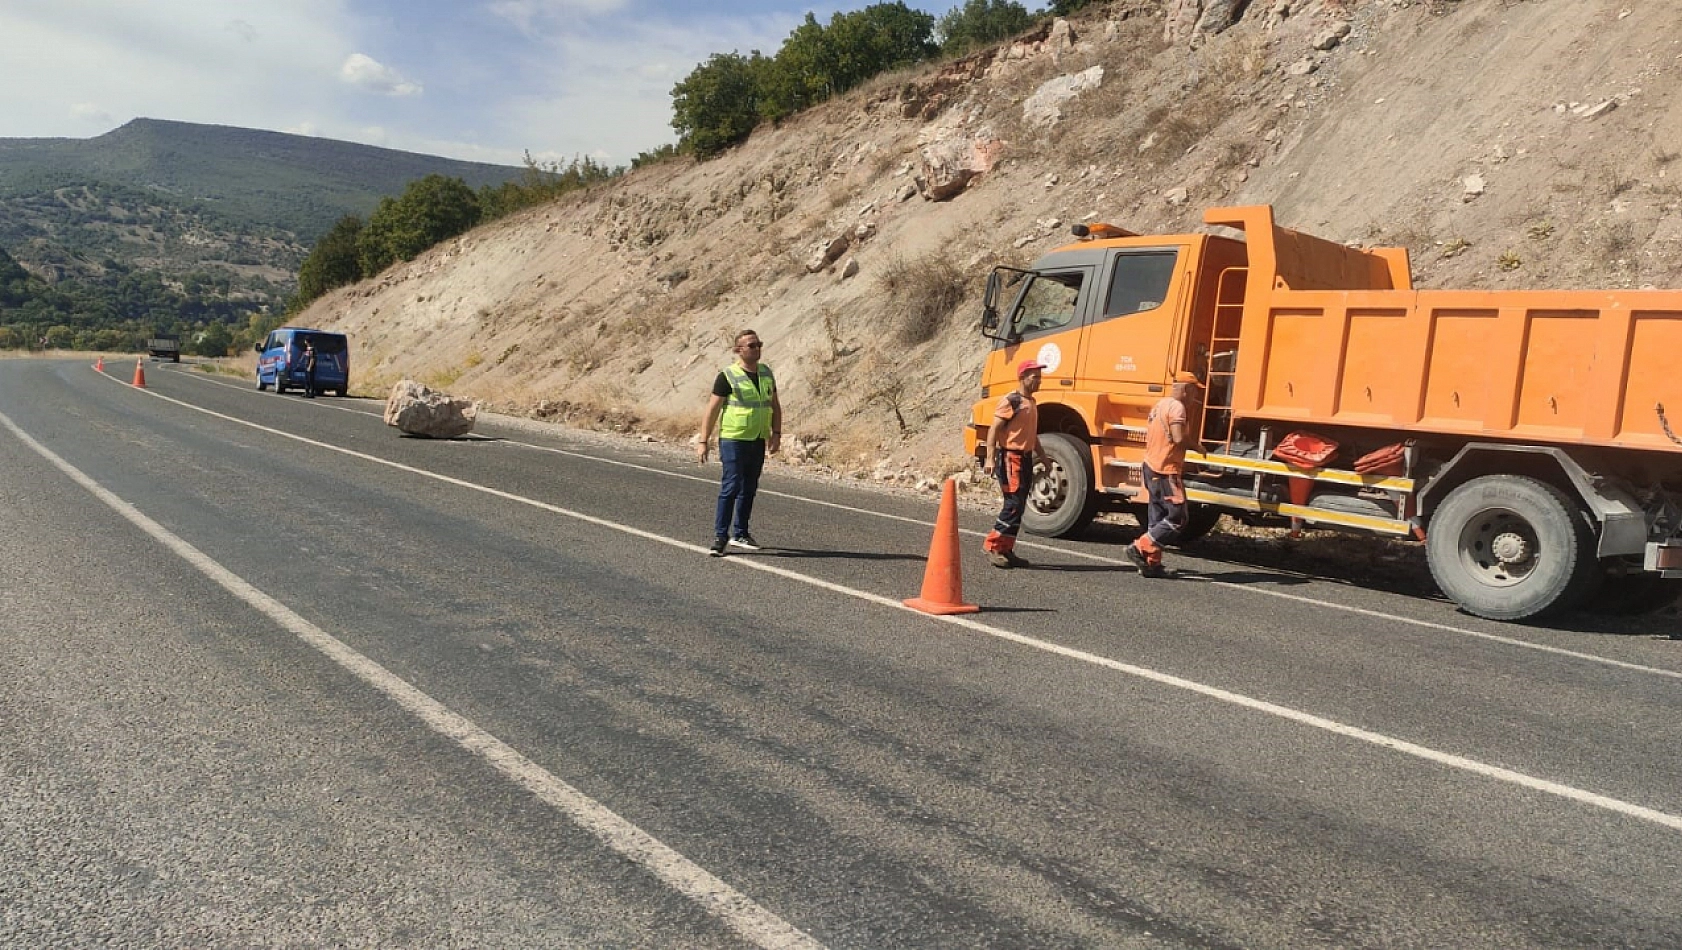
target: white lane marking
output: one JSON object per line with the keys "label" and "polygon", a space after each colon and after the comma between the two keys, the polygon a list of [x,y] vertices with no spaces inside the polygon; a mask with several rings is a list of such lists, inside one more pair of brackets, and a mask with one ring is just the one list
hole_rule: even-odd
{"label": "white lane marking", "polygon": [[823,949],[823,945],[668,846],[529,759],[521,753],[304,618],[192,546],[76,468],[19,428],[10,418],[0,412],[0,424],[87,491],[240,600],[260,612],[408,711],[430,729],[454,742],[585,829],[612,850],[645,869],[754,945],[770,950]]}
{"label": "white lane marking", "polygon": [[[1682,671],[1654,667],[1502,635],[1264,588],[1251,585],[1241,585],[1188,575],[1181,579],[1198,581],[1245,594],[1269,597],[1481,640],[1645,674],[1682,680]],[[497,439],[499,443],[572,457],[668,477],[709,483],[716,483],[716,478],[693,475],[555,447],[532,444],[510,439]],[[929,527],[933,522],[762,488],[759,493],[866,516]],[[1126,567],[1130,566],[1125,560],[1079,550],[1019,539],[1018,545],[1029,549],[1058,553],[1103,564]],[[1267,569],[1278,576],[1314,580],[1311,575]],[[985,532],[960,528],[960,534],[983,538]],[[359,410],[334,405],[341,410],[367,415]],[[228,386],[220,381],[206,378],[207,382]]]}
{"label": "white lane marking", "polygon": [[[1682,831],[1682,817],[1553,781],[1438,750],[1278,704],[1014,632],[960,616],[935,617],[911,609],[898,600],[852,588],[750,558],[730,557],[724,563],[754,570],[936,622],[942,622],[1050,654],[1068,658],[1350,738],[1455,769],[1559,797]],[[311,445],[539,509],[599,527],[697,554],[706,553],[705,547],[519,495],[342,448],[225,415],[154,393],[160,398],[212,416]]]}

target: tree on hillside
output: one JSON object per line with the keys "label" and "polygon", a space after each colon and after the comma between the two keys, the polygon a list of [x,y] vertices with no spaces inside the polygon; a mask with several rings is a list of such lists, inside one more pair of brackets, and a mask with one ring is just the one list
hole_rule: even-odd
{"label": "tree on hillside", "polygon": [[967,0],[962,7],[955,7],[936,21],[935,36],[943,53],[957,55],[981,47],[991,45],[1026,30],[1034,23],[1035,17],[1024,7],[1013,0]]}
{"label": "tree on hillside", "polygon": [[410,260],[431,246],[466,231],[480,221],[480,208],[476,193],[460,179],[433,174],[410,183],[399,199],[384,198],[363,229],[357,241],[362,274],[371,276],[400,260]]}
{"label": "tree on hillside", "polygon": [[490,221],[522,209],[551,201],[564,194],[615,178],[623,173],[623,167],[610,167],[587,156],[577,156],[568,164],[553,161],[545,163],[534,159],[528,151],[524,156],[524,171],[518,180],[504,182],[496,186],[484,185],[477,191],[482,221]]}
{"label": "tree on hillside", "polygon": [[31,276],[5,250],[0,250],[0,310],[9,309],[21,306],[35,296],[35,290]]}
{"label": "tree on hillside", "polygon": [[1065,16],[1089,6],[1095,0],[1051,0],[1046,11],[1054,16]]}
{"label": "tree on hillside", "polygon": [[939,51],[932,41],[934,17],[909,8],[902,2],[874,4],[858,11],[834,14],[828,25],[821,25],[811,12],[791,34],[775,57],[775,68],[767,72],[776,84],[766,94],[777,106],[771,111],[778,116],[789,114],[853,88],[876,75],[930,58]]}
{"label": "tree on hillside", "polygon": [[897,0],[892,3],[877,3],[854,12],[834,15],[827,30],[829,43],[833,51],[834,71],[831,77],[835,93],[847,91],[882,73],[912,65],[934,57],[940,51],[931,39],[935,21],[933,15],[913,10]]}
{"label": "tree on hillside", "polygon": [[190,349],[194,354],[207,357],[219,357],[226,356],[233,341],[233,334],[223,323],[211,323],[190,342]]}
{"label": "tree on hillside", "polygon": [[[671,124],[684,146],[703,158],[712,156],[747,138],[759,120],[754,61],[737,53],[713,55],[673,88],[673,116]],[[761,59],[756,51],[752,57]]]}
{"label": "tree on hillside", "polygon": [[341,218],[326,235],[319,240],[300,266],[298,277],[297,304],[305,304],[336,288],[356,282],[363,277],[358,244],[364,225],[360,217],[353,214]]}

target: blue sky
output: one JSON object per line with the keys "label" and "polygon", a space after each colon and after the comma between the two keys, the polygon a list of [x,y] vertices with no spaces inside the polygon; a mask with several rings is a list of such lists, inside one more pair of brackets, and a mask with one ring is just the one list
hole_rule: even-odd
{"label": "blue sky", "polygon": [[[309,134],[462,159],[518,164],[526,150],[546,162],[586,155],[615,166],[675,138],[669,125],[671,87],[715,52],[775,51],[809,10],[825,21],[836,11],[862,9],[869,0],[806,4],[775,0],[129,0],[0,0],[0,137],[94,137],[139,116]],[[962,0],[908,0],[908,5],[940,16]]]}

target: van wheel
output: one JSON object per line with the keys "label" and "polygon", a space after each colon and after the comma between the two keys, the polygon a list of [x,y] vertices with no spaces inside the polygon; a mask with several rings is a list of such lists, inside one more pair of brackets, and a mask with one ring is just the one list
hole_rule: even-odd
{"label": "van wheel", "polygon": [[1093,480],[1091,452],[1085,441],[1064,433],[1042,433],[1040,437],[1041,452],[1037,455],[1022,526],[1031,533],[1053,537],[1075,537],[1092,521],[1097,509],[1096,499],[1092,490]]}
{"label": "van wheel", "polygon": [[1439,588],[1466,611],[1483,618],[1512,621],[1538,618],[1575,607],[1591,592],[1600,574],[1592,529],[1574,501],[1561,490],[1533,478],[1493,474],[1469,481],[1449,494],[1431,517],[1426,543],[1428,564]]}
{"label": "van wheel", "polygon": [[274,382],[274,393],[278,395],[284,395],[286,391],[286,387],[280,376],[277,375]]}
{"label": "van wheel", "polygon": [[259,376],[256,383],[256,387],[259,392],[266,390],[268,386],[268,384],[264,382],[260,376]]}

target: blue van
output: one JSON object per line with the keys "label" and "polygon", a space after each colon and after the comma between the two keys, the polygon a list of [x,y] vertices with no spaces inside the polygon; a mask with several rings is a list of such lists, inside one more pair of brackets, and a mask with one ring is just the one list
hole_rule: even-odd
{"label": "blue van", "polygon": [[[272,385],[276,393],[283,394],[290,388],[302,389],[312,396],[329,391],[341,397],[347,394],[349,374],[349,351],[347,338],[343,334],[306,328],[282,327],[271,332],[266,339],[254,346],[259,355],[257,370],[257,389],[261,391]],[[316,360],[313,384],[304,365],[303,356],[306,343],[313,344]]]}

